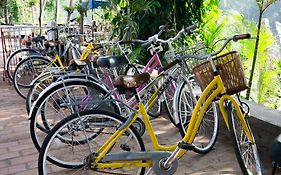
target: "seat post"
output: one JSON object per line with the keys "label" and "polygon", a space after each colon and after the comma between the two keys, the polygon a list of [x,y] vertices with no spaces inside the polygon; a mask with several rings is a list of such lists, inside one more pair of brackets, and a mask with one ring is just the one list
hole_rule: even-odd
{"label": "seat post", "polygon": [[132,93],[134,94],[135,98],[139,104],[141,101],[141,99],[137,91],[136,92],[136,88],[133,88]]}

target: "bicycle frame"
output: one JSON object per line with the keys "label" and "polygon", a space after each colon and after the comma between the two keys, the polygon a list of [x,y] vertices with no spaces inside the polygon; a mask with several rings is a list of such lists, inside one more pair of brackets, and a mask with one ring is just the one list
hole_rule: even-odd
{"label": "bicycle frame", "polygon": [[[234,98],[227,94],[220,75],[216,75],[203,92],[200,97],[196,105],[191,118],[190,122],[186,131],[186,134],[181,141],[187,143],[192,144],[200,125],[200,123],[207,109],[212,103],[219,94],[223,94],[219,101],[220,111],[221,109],[224,121],[229,129],[228,115],[227,114],[224,105],[225,100],[229,100],[234,106],[237,112],[240,121],[242,125],[246,132],[248,138],[253,142],[253,139],[247,126],[244,117],[240,108],[238,104]],[[123,125],[99,148],[97,157],[95,157],[95,167],[98,168],[138,167],[150,167],[152,163],[151,161],[144,162],[133,160],[127,160],[110,163],[105,163],[99,162],[107,153],[119,138],[133,123],[140,114],[145,124],[153,146],[154,150],[159,151],[173,151],[177,148],[179,152],[175,154],[177,158],[181,157],[188,151],[177,147],[178,143],[168,146],[164,145],[160,145],[157,138],[155,134],[145,107],[143,103],[139,103],[137,112],[135,114],[128,118],[127,122]],[[156,100],[157,96],[163,92],[163,87],[159,87],[149,100],[148,106],[151,106]],[[162,78],[163,74],[161,74],[156,78],[158,79]],[[216,87],[214,91],[210,94],[211,90]],[[154,80],[150,85],[154,82]]]}

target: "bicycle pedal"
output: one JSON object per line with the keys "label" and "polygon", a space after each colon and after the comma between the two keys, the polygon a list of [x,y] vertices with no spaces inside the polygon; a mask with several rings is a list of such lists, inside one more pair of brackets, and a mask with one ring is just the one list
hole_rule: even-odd
{"label": "bicycle pedal", "polygon": [[187,143],[182,141],[183,142],[179,142],[178,147],[182,149],[189,150],[194,150],[195,146],[192,144]]}
{"label": "bicycle pedal", "polygon": [[127,151],[131,151],[131,149],[128,145],[124,144],[121,144],[120,147],[122,150]]}

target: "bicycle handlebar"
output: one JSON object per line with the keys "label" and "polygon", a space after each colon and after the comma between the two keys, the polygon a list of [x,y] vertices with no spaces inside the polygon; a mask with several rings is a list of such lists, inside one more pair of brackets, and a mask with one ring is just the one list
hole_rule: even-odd
{"label": "bicycle handlebar", "polygon": [[163,67],[160,67],[158,72],[160,72],[165,71],[169,69],[180,62],[180,60],[179,59],[175,59],[175,60],[169,63]]}
{"label": "bicycle handlebar", "polygon": [[234,35],[234,36],[227,39],[226,40],[222,47],[217,51],[207,55],[201,56],[189,54],[184,54],[182,57],[178,58],[177,58],[173,61],[169,63],[165,66],[160,68],[159,71],[159,72],[168,70],[169,69],[175,65],[188,58],[203,59],[205,59],[211,56],[214,56],[220,53],[226,46],[231,40],[235,42],[239,40],[248,39],[252,38],[250,34],[237,34],[239,35]]}
{"label": "bicycle handlebar", "polygon": [[226,39],[226,40],[219,50],[216,51],[210,54],[205,55],[203,56],[199,56],[190,54],[186,54],[182,56],[179,60],[183,60],[187,58],[204,59],[205,59],[211,56],[215,56],[219,54],[226,46],[230,41],[234,41],[235,42],[239,40],[248,39],[252,38],[250,37],[252,36],[248,33],[249,34],[241,34],[235,35]]}
{"label": "bicycle handlebar", "polygon": [[196,29],[197,27],[198,29],[198,24],[195,24],[188,27],[184,28],[183,28],[179,31],[175,37],[170,38],[166,40],[159,39],[157,38],[155,42],[166,43],[172,42],[176,40],[182,33],[187,32],[187,33],[192,31]]}
{"label": "bicycle handlebar", "polygon": [[234,35],[232,40],[236,42],[236,41],[240,40],[247,39],[251,38],[251,36],[248,32],[248,34],[244,34]]}
{"label": "bicycle handlebar", "polygon": [[196,29],[197,27],[198,29],[198,24],[195,24],[188,27],[184,28],[183,28],[177,33],[175,37],[170,38],[166,40],[163,40],[158,38],[159,34],[160,34],[165,30],[160,31],[159,33],[152,36],[148,38],[149,39],[144,41],[142,40],[137,40],[140,41],[140,43],[144,43],[140,46],[144,47],[148,47],[146,46],[152,45],[150,44],[154,42],[165,43],[169,43],[175,41],[181,34],[185,32],[189,32]]}

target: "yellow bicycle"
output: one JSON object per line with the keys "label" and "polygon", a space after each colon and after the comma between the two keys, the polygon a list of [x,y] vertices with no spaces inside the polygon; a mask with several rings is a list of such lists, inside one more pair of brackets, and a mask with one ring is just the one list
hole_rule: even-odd
{"label": "yellow bicycle", "polygon": [[[115,85],[121,93],[133,93],[138,102],[138,109],[126,119],[118,115],[106,111],[96,110],[83,111],[69,116],[61,121],[53,128],[44,141],[40,153],[38,163],[38,171],[40,175],[53,174],[95,174],[99,173],[118,174],[155,174],[160,175],[173,174],[177,171],[178,160],[189,150],[194,150],[193,140],[196,136],[198,130],[204,114],[213,101],[219,100],[219,106],[225,123],[231,134],[236,155],[243,174],[261,174],[261,167],[255,141],[247,121],[247,114],[237,100],[230,95],[240,92],[246,88],[245,79],[238,52],[230,52],[228,54],[212,58],[220,53],[231,40],[235,41],[250,38],[250,34],[240,34],[227,39],[223,46],[216,52],[201,57],[187,54],[164,67],[162,72],[159,76],[165,74],[169,69],[177,64],[181,64],[186,58],[208,59],[208,61],[201,64],[193,69],[197,81],[204,90],[195,106],[184,137],[178,142],[172,145],[160,145],[155,134],[146,109],[153,105],[157,98],[166,89],[161,86],[156,91],[148,102],[148,106],[144,106],[135,88],[142,83],[148,82],[149,78],[149,74],[145,73],[138,75],[128,76],[120,76],[115,79]],[[141,116],[151,140],[153,150],[146,151],[145,146],[141,137],[133,126],[133,122],[140,116]]]}

